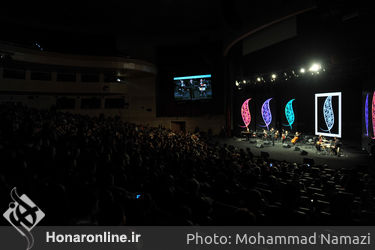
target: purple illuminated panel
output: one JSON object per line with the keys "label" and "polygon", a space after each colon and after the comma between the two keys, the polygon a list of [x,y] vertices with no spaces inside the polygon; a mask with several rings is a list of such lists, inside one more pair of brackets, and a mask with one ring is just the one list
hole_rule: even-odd
{"label": "purple illuminated panel", "polygon": [[270,102],[272,98],[268,98],[263,104],[261,110],[263,120],[268,130],[270,125],[272,121],[272,116],[270,108],[269,103]]}
{"label": "purple illuminated panel", "polygon": [[366,95],[365,108],[365,118],[366,132],[365,136],[369,136],[368,127],[368,123],[369,122],[368,115],[369,115],[368,111],[369,113],[368,108],[368,100],[369,94]]}

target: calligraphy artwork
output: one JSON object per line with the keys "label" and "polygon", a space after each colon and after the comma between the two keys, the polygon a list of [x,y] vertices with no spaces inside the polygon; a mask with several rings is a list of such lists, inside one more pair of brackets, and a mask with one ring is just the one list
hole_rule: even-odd
{"label": "calligraphy artwork", "polygon": [[292,129],[292,126],[295,120],[295,116],[293,108],[292,103],[295,99],[291,99],[290,102],[289,100],[285,107],[285,115],[288,123],[291,129]]}
{"label": "calligraphy artwork", "polygon": [[365,120],[366,132],[365,136],[369,136],[368,126],[369,124],[368,125],[369,121],[369,119],[368,115],[369,117],[368,102],[369,94],[366,94],[365,109]]}
{"label": "calligraphy artwork", "polygon": [[328,93],[319,93],[315,94],[315,135],[320,135],[330,137],[336,137],[340,138],[342,133],[342,92],[330,92]]}
{"label": "calligraphy artwork", "polygon": [[326,132],[327,130],[330,134],[331,132],[331,130],[334,125],[335,122],[333,109],[332,104],[332,96],[328,96],[325,101],[323,106],[323,110],[324,118],[327,128]]}
{"label": "calligraphy artwork", "polygon": [[265,128],[266,126],[269,131],[269,125],[271,124],[272,120],[272,116],[269,104],[272,98],[268,98],[263,104],[261,110],[262,117],[265,124]]}
{"label": "calligraphy artwork", "polygon": [[245,101],[242,105],[241,110],[241,112],[242,118],[245,125],[246,126],[240,126],[242,127],[246,127],[247,129],[251,122],[251,115],[249,107],[249,101],[252,99],[250,98],[246,100]]}

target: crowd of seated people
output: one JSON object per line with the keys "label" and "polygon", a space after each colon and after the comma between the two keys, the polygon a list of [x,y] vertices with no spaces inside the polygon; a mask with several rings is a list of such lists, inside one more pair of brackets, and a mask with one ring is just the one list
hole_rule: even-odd
{"label": "crowd of seated people", "polygon": [[227,145],[221,145],[210,140],[187,133],[175,133],[168,129],[136,125],[123,122],[118,118],[92,117],[49,110],[36,110],[13,104],[0,104],[0,209],[5,212],[10,202],[9,191],[16,186],[19,194],[25,193],[47,214],[42,222],[46,225],[326,225],[375,225],[374,179],[363,170],[330,169],[325,166],[311,166],[254,157],[249,149],[243,150]]}

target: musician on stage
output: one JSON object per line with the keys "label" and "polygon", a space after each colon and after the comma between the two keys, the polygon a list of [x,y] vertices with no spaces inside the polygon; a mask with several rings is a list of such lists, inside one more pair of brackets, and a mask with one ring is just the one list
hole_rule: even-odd
{"label": "musician on stage", "polygon": [[276,130],[275,135],[274,137],[276,141],[278,140],[279,136],[279,130]]}
{"label": "musician on stage", "polygon": [[322,144],[324,139],[325,138],[321,135],[320,134],[316,142],[316,146],[315,144],[317,150],[320,151],[322,150]]}
{"label": "musician on stage", "polygon": [[270,134],[272,141],[272,146],[274,146],[275,136],[275,132],[274,128],[271,128],[270,130]]}
{"label": "musician on stage", "polygon": [[342,144],[338,138],[334,137],[333,141],[332,142],[332,149],[335,154],[335,155],[339,155],[342,145]]}
{"label": "musician on stage", "polygon": [[284,130],[283,128],[282,132],[283,130],[282,135],[282,143],[284,143],[287,138],[288,134],[288,130]]}
{"label": "musician on stage", "polygon": [[302,133],[299,133],[298,131],[296,132],[294,137],[291,141],[292,144],[295,145],[299,139],[299,138],[301,134]]}
{"label": "musician on stage", "polygon": [[263,138],[266,139],[268,138],[268,134],[267,130],[264,129],[263,132]]}

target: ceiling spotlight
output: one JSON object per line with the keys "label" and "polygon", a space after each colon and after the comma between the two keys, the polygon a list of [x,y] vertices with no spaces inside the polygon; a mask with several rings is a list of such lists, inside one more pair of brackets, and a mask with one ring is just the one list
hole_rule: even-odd
{"label": "ceiling spotlight", "polygon": [[314,72],[316,72],[320,70],[321,69],[321,65],[316,63],[314,63],[314,65],[313,63],[309,69],[309,71]]}
{"label": "ceiling spotlight", "polygon": [[259,82],[261,81],[261,77],[257,77],[256,81],[257,79],[257,82]]}
{"label": "ceiling spotlight", "polygon": [[300,71],[300,73],[305,73],[305,69],[303,68],[301,68]]}
{"label": "ceiling spotlight", "polygon": [[276,79],[277,75],[276,74],[272,74],[271,77],[272,79]]}

